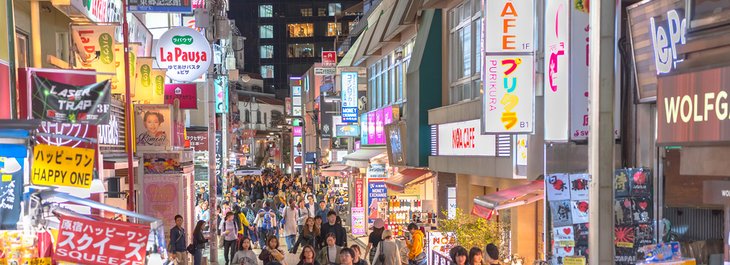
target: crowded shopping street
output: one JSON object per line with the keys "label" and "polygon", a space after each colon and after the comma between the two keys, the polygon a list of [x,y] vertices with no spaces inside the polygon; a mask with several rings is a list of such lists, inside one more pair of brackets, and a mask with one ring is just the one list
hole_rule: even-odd
{"label": "crowded shopping street", "polygon": [[0,0],[0,265],[612,265],[730,265],[730,81],[730,0],[40,0]]}

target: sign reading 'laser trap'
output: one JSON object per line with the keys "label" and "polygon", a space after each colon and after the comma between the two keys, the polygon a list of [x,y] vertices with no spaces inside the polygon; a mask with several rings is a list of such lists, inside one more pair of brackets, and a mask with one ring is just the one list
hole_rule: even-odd
{"label": "sign reading 'laser trap'", "polygon": [[94,154],[95,150],[84,148],[75,148],[60,146],[54,146],[41,144],[34,147],[34,160],[31,178],[32,183],[37,185],[52,186],[64,186],[86,188],[90,187],[93,175],[94,159]]}

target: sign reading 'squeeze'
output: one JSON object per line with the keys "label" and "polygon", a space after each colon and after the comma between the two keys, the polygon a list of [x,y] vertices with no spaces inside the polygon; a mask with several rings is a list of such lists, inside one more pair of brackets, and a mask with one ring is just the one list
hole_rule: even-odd
{"label": "sign reading 'squeeze'", "polygon": [[161,36],[158,42],[155,50],[157,62],[159,67],[167,69],[167,76],[174,80],[184,82],[191,82],[197,79],[207,71],[212,59],[210,46],[205,37],[195,30],[185,27],[173,27]]}

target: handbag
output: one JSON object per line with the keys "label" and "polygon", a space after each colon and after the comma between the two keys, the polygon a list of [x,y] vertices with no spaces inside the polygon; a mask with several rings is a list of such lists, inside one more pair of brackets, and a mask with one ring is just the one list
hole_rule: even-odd
{"label": "handbag", "polygon": [[192,244],[189,244],[186,248],[187,251],[192,255],[196,254],[195,253],[195,249],[196,251],[194,244],[190,243]]}
{"label": "handbag", "polygon": [[416,264],[421,264],[427,257],[425,253],[425,252],[422,251],[421,253],[416,256],[413,260]]}
{"label": "handbag", "polygon": [[379,254],[377,258],[376,262],[380,264],[384,264],[385,258],[385,253],[384,255],[382,246],[384,242],[380,242],[379,245]]}

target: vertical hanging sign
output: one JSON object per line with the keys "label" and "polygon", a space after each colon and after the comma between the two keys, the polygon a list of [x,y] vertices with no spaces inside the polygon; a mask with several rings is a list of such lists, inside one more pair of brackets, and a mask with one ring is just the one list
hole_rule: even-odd
{"label": "vertical hanging sign", "polygon": [[569,56],[570,52],[569,31],[570,29],[568,16],[571,9],[570,1],[566,0],[546,1],[545,26],[545,66],[544,83],[545,87],[544,94],[544,109],[545,123],[551,126],[545,126],[544,135],[546,141],[565,142],[569,140],[569,97],[570,99],[568,74],[569,70]]}
{"label": "vertical hanging sign", "polygon": [[[506,133],[521,134],[532,133],[534,129],[534,15],[534,1],[486,0],[482,10],[485,15],[482,37],[485,57],[482,64],[484,85],[482,127],[482,134],[502,134]],[[489,40],[483,36],[490,36]]]}
{"label": "vertical hanging sign", "polygon": [[570,89],[569,130],[569,139],[583,141],[588,140],[589,130],[588,122],[589,108],[588,100],[589,76],[589,50],[590,20],[588,7],[585,1],[580,2],[570,6],[570,42],[574,47],[569,50],[569,85]]}
{"label": "vertical hanging sign", "polygon": [[341,72],[341,92],[342,104],[341,115],[343,123],[350,123],[357,122],[358,118],[358,99],[357,95],[358,89],[358,72]]}

